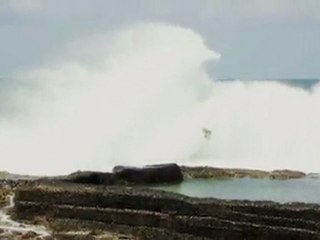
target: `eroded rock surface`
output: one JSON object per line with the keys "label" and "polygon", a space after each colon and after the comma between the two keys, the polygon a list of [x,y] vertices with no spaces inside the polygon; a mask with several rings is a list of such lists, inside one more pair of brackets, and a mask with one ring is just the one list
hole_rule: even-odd
{"label": "eroded rock surface", "polygon": [[16,194],[15,216],[19,219],[31,220],[37,217],[44,217],[51,223],[53,228],[62,230],[68,226],[72,229],[83,229],[110,230],[137,239],[228,239],[232,240],[253,239],[271,240],[276,239],[320,239],[320,205],[296,203],[288,204],[280,204],[272,202],[232,201],[220,200],[211,198],[203,199],[188,197],[177,194],[137,187],[113,186],[100,186],[76,184],[53,184],[33,183],[17,189]]}
{"label": "eroded rock surface", "polygon": [[65,176],[44,178],[16,175],[4,172],[0,185],[2,189],[0,193],[0,201],[5,206],[7,194],[16,193],[14,215],[17,220],[33,224],[46,226],[54,232],[53,236],[44,236],[35,231],[25,229],[28,224],[15,225],[23,230],[15,231],[0,229],[0,239],[55,239],[180,239],[228,239],[232,240],[249,239],[320,239],[320,205],[299,203],[289,204],[280,204],[272,202],[230,201],[192,198],[176,194],[139,187],[136,185],[182,181],[183,177],[188,178],[240,178],[244,177],[281,179],[300,178],[305,176],[303,172],[284,170],[278,170],[270,172],[257,170],[212,168],[208,167],[179,167],[175,164],[151,166],[146,168],[116,167],[113,173],[97,172],[78,172]]}

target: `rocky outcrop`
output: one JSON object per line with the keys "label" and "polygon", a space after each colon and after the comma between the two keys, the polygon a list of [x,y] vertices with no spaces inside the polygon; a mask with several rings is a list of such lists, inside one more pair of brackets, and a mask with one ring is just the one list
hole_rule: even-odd
{"label": "rocky outcrop", "polygon": [[[242,178],[246,177],[253,178],[288,179],[306,177],[305,173],[299,171],[287,170],[275,170],[270,172],[260,170],[223,168],[205,167],[197,167],[179,166],[176,164],[160,164],[156,165],[148,165],[142,168],[123,166],[118,166],[114,167],[113,172],[82,171],[78,171],[65,176],[45,177],[13,174],[6,172],[0,172],[0,186],[9,186],[13,188],[35,181],[42,182],[65,182],[89,184],[102,185],[115,185],[150,184],[173,183],[181,182],[185,178],[214,178],[218,179],[225,178]],[[311,174],[310,177],[320,177],[316,174]]]}
{"label": "rocky outcrop", "polygon": [[289,179],[293,179],[305,177],[307,175],[304,173],[299,171],[287,170],[275,170],[270,172],[269,178],[276,179],[280,179],[284,180]]}
{"label": "rocky outcrop", "polygon": [[181,169],[185,178],[215,178],[219,179],[224,178],[246,178],[244,177],[253,178],[261,178],[280,179],[284,180],[286,179],[301,178],[306,176],[306,174],[302,172],[298,171],[288,170],[275,170],[270,172],[266,171],[259,170],[245,169],[235,169],[207,167],[194,167],[180,166]]}
{"label": "rocky outcrop", "polygon": [[46,217],[56,227],[62,227],[74,223],[73,228],[87,225],[90,229],[97,228],[115,231],[128,234],[140,239],[230,239],[234,240],[253,239],[271,240],[276,239],[320,239],[320,205],[295,203],[289,204],[280,204],[272,202],[229,201],[210,198],[206,199],[193,198],[177,194],[138,187],[112,186],[102,186],[75,184],[45,184],[34,183],[16,189],[15,204],[15,218],[31,220],[37,217]]}
{"label": "rocky outcrop", "polygon": [[42,178],[37,179],[38,182],[61,182],[80,183],[84,184],[105,185],[131,185],[144,184],[142,185],[150,184],[175,183],[183,181],[183,176],[180,167],[176,164],[161,164],[157,165],[148,165],[142,168],[123,166],[115,166],[112,173],[107,172],[85,171],[78,171],[65,176],[52,177],[48,177]]}
{"label": "rocky outcrop", "polygon": [[119,166],[114,167],[113,172],[115,174],[116,178],[124,180],[131,183],[140,184],[148,184],[171,183],[183,182],[183,176],[180,167],[176,164],[161,164],[157,165],[148,165],[144,167],[140,168],[135,167]]}
{"label": "rocky outcrop", "polygon": [[65,177],[59,179],[67,182],[78,183],[92,184],[101,185],[113,185],[117,183],[117,180],[115,175],[111,173],[103,172],[83,171],[77,171],[77,172],[70,174]]}

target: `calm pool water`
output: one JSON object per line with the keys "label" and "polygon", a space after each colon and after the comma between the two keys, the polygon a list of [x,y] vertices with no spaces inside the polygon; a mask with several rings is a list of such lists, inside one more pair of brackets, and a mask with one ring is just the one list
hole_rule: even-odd
{"label": "calm pool water", "polygon": [[196,197],[210,197],[226,199],[236,199],[259,200],[270,200],[280,202],[297,202],[320,203],[320,176],[316,177],[307,177],[299,179],[283,180],[257,179],[251,179],[247,178],[241,179],[230,179],[226,180],[208,179],[187,180],[180,184],[172,185],[166,185],[158,186],[155,188]]}

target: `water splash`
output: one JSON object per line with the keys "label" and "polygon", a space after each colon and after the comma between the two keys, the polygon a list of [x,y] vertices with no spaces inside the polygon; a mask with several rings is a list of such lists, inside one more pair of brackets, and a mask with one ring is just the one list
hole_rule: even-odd
{"label": "water splash", "polygon": [[[165,24],[142,24],[105,35],[99,35],[74,43],[62,51],[54,62],[21,73],[14,85],[19,90],[10,90],[10,101],[2,101],[0,108],[12,109],[11,114],[3,114],[0,123],[0,159],[2,168],[16,173],[49,174],[62,174],[80,169],[101,170],[109,170],[116,164],[142,165],[148,163],[170,162],[174,161],[183,164],[259,168],[267,169],[280,168],[290,168],[308,171],[319,172],[318,155],[320,132],[319,88],[314,87],[313,93],[274,82],[269,83],[215,82],[207,75],[206,62],[219,59],[219,55],[208,48],[201,36],[191,30]],[[202,128],[212,131],[209,142],[203,137]]]}
{"label": "water splash", "polygon": [[0,210],[0,228],[2,231],[0,235],[0,239],[2,235],[3,236],[14,236],[18,233],[23,234],[31,231],[32,232],[36,233],[39,238],[40,239],[47,236],[51,236],[51,233],[44,226],[36,225],[31,225],[17,222],[11,219],[9,212],[14,206],[14,196],[13,194],[8,196],[9,200],[8,205],[1,209]]}

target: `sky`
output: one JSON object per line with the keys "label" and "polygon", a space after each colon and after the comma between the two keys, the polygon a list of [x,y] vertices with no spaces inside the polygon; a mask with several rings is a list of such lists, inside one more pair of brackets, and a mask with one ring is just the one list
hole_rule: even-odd
{"label": "sky", "polygon": [[163,22],[192,29],[203,37],[210,48],[221,54],[220,63],[208,65],[208,71],[217,78],[257,79],[276,78],[320,78],[320,63],[319,59],[320,51],[320,0],[314,0],[170,0],[107,0],[4,0],[0,0],[0,77],[10,77],[18,71],[42,64],[50,61],[53,55],[60,51],[65,46],[75,41],[92,35],[112,31],[141,22]]}

